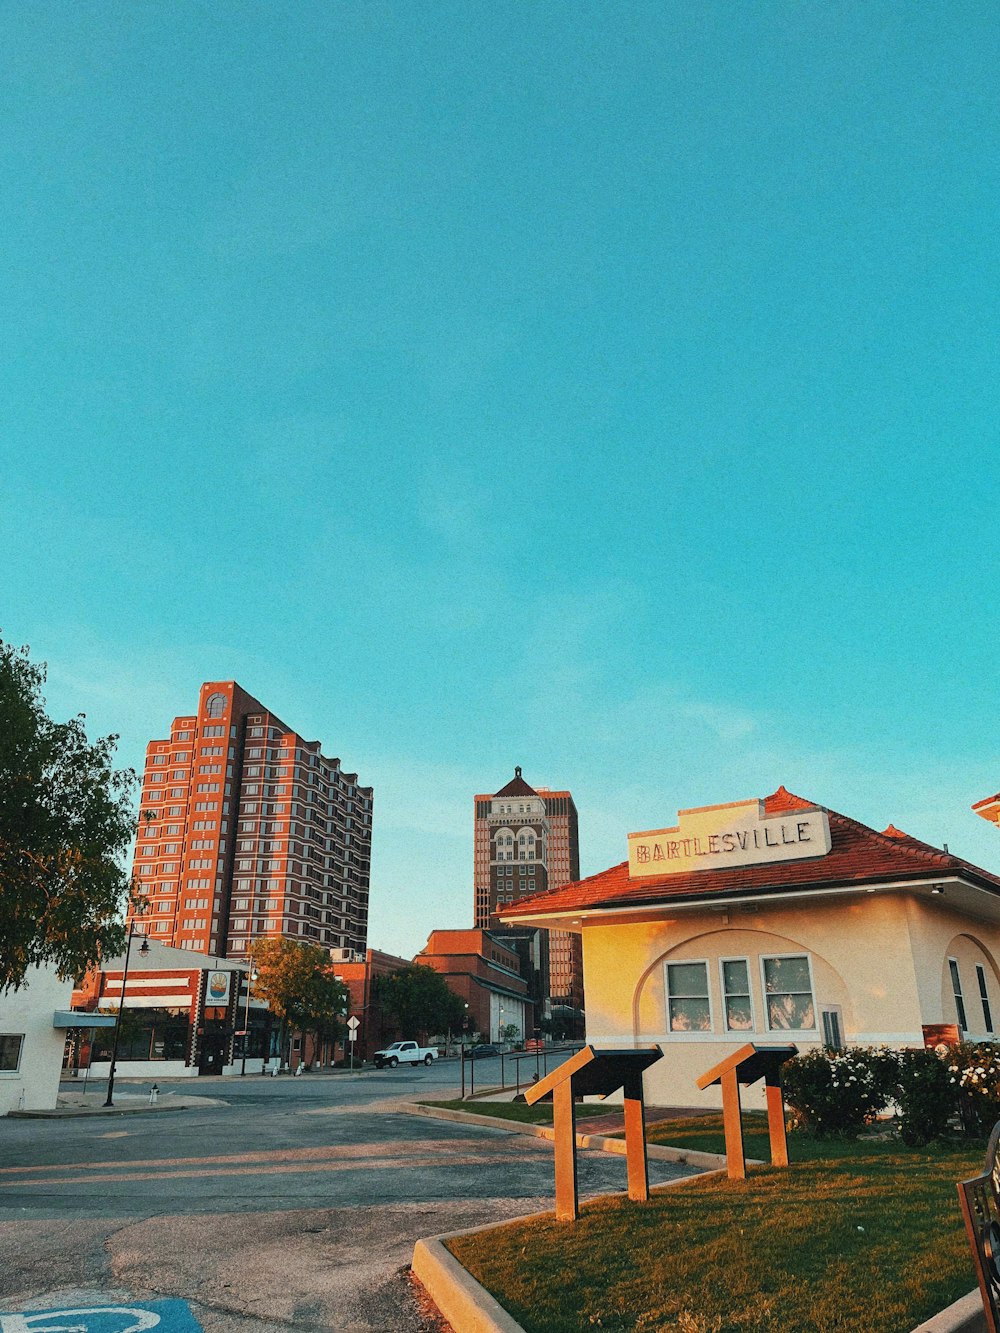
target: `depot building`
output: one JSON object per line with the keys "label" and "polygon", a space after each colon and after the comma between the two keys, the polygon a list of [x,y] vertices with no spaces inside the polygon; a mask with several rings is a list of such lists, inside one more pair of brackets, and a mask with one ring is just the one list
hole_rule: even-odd
{"label": "depot building", "polygon": [[501,912],[503,922],[575,931],[582,939],[588,1041],[600,1048],[658,1044],[666,1056],[646,1072],[647,1103],[660,1106],[719,1106],[719,1088],[698,1091],[695,1079],[748,1041],[766,1044],[919,1046],[946,1038],[993,1039],[1000,1016],[1000,878],[892,826],[880,832],[780,788],[768,797],[680,811],[677,826],[627,835],[628,859],[601,873],[518,901]]}

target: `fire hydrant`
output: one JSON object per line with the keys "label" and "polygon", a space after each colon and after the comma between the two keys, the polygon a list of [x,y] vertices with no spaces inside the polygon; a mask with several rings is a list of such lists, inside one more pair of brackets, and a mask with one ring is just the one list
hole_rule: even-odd
{"label": "fire hydrant", "polygon": [[159,1091],[158,1085],[155,1082],[152,1086],[149,1096],[149,1105],[156,1105],[158,1101]]}

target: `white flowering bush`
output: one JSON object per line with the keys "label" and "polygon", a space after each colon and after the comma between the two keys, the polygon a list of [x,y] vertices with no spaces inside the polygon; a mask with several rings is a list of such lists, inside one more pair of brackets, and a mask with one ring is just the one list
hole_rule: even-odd
{"label": "white flowering bush", "polygon": [[1000,1047],[990,1043],[963,1043],[949,1048],[946,1058],[951,1084],[954,1090],[964,1126],[969,1133],[986,1132],[1000,1117]]}
{"label": "white flowering bush", "polygon": [[782,1082],[786,1104],[791,1110],[793,1124],[818,1136],[856,1134],[888,1105],[894,1091],[896,1063],[893,1053],[885,1050],[857,1047],[842,1051],[816,1049],[794,1058],[782,1067]]}

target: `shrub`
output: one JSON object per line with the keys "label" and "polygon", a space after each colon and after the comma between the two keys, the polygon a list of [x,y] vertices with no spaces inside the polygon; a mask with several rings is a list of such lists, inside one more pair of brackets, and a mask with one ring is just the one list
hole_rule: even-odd
{"label": "shrub", "polygon": [[782,1083],[786,1102],[792,1111],[795,1124],[818,1136],[856,1134],[885,1108],[893,1092],[895,1062],[894,1053],[866,1048],[853,1048],[845,1051],[815,1049],[793,1059],[782,1066]]}
{"label": "shrub", "polygon": [[903,1142],[910,1146],[921,1146],[944,1135],[957,1106],[957,1092],[955,1076],[947,1057],[943,1059],[931,1050],[916,1049],[896,1052],[897,1074],[895,1097],[899,1110],[899,1132]]}
{"label": "shrub", "polygon": [[947,1058],[948,1067],[964,1129],[972,1135],[988,1131],[1000,1117],[1000,1049],[990,1043],[966,1043],[950,1047]]}

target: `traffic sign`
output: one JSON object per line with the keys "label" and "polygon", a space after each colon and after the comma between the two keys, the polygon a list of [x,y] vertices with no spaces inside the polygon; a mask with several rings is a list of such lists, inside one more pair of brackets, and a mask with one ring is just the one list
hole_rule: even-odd
{"label": "traffic sign", "polygon": [[360,1023],[356,1016],[352,1015],[349,1019],[347,1025],[352,1034],[356,1033],[360,1025]]}

